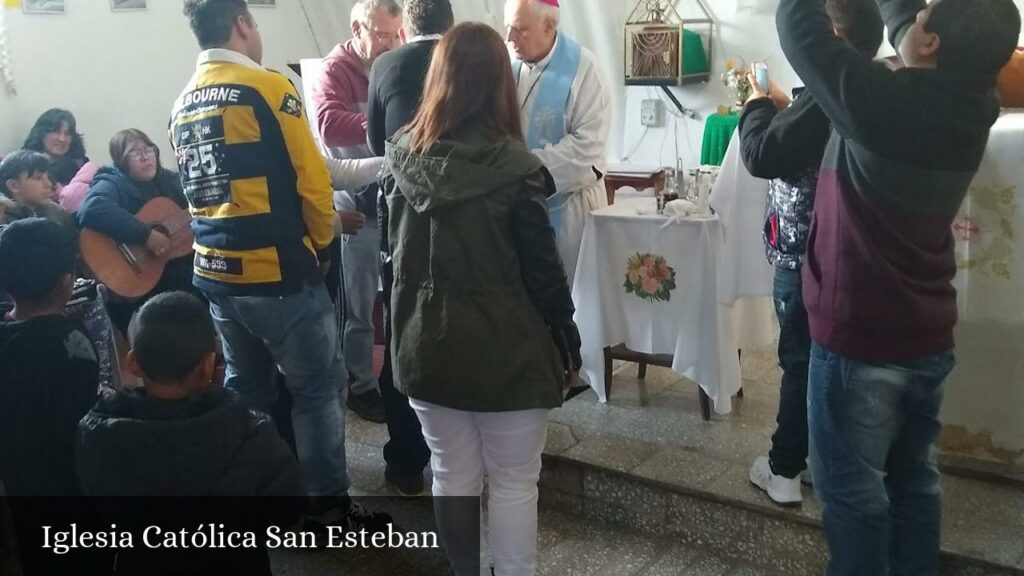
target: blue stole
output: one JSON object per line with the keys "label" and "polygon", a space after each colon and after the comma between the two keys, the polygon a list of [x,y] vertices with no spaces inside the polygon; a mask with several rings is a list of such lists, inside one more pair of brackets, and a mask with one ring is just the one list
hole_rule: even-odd
{"label": "blue stole", "polygon": [[[530,150],[541,149],[550,144],[557,144],[567,135],[567,120],[566,116],[571,89],[581,63],[581,48],[579,44],[562,33],[558,33],[554,54],[539,78],[532,110],[527,125],[526,142]],[[549,217],[557,239],[561,230],[562,213],[568,200],[568,194],[558,192],[548,198]],[[515,65],[515,72],[517,80],[521,77],[523,62],[518,60]]]}

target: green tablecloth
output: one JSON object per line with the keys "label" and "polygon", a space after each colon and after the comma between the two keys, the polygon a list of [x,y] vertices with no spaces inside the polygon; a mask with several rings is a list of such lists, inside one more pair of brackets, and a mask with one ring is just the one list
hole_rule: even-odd
{"label": "green tablecloth", "polygon": [[701,165],[720,165],[723,159],[733,133],[738,125],[740,116],[736,112],[728,115],[715,114],[707,117],[702,143],[701,154]]}

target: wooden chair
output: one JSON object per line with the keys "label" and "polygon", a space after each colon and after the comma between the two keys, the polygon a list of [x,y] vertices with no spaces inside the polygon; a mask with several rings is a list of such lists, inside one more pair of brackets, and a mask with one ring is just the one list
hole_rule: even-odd
{"label": "wooden chair", "polygon": [[[612,347],[605,347],[604,356],[605,397],[609,399],[613,374],[613,360],[620,360],[638,363],[637,379],[641,380],[645,379],[648,365],[672,368],[673,356],[668,354],[648,354],[636,352],[629,349],[622,344]],[[710,399],[704,390],[698,385],[700,407],[702,419],[710,422],[711,412]],[[737,393],[738,398],[743,398],[743,391],[742,386]]]}

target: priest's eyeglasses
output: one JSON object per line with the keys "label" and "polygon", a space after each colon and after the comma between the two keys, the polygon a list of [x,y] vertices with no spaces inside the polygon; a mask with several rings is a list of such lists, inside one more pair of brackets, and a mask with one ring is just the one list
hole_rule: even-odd
{"label": "priest's eyeglasses", "polygon": [[367,33],[372,35],[374,39],[381,43],[393,43],[401,40],[400,32],[385,32],[377,30],[372,30],[367,26],[362,29]]}

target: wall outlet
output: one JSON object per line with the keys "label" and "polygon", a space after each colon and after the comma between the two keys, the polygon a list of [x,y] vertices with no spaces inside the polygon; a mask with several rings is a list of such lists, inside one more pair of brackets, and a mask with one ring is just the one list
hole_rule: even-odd
{"label": "wall outlet", "polygon": [[662,127],[664,124],[664,114],[663,101],[656,99],[646,99],[641,102],[641,125],[649,127]]}

